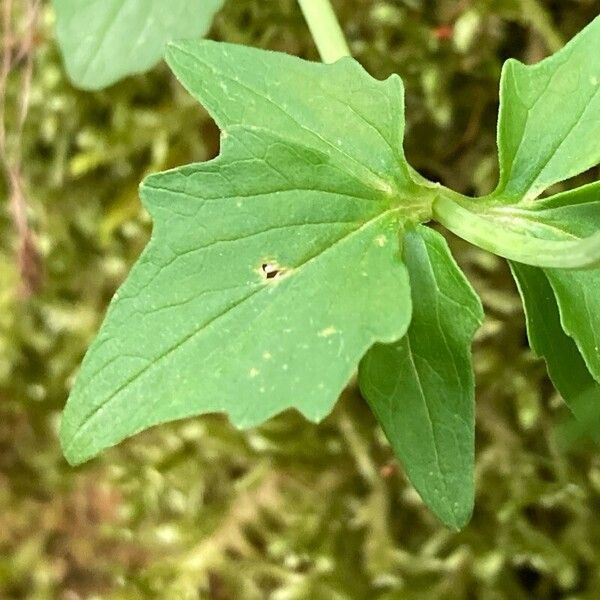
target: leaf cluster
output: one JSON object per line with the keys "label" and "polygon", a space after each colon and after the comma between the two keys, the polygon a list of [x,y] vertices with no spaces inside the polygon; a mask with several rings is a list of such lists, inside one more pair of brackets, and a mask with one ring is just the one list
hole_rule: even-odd
{"label": "leaf cluster", "polygon": [[[599,184],[537,200],[547,188],[600,163],[600,104],[600,19],[595,20],[560,52],[532,67],[508,60],[502,72],[498,138],[501,180],[493,194],[473,200],[422,178],[406,161],[403,148],[404,91],[397,75],[377,82],[352,58],[323,66],[280,54],[212,42],[187,41],[169,45],[167,61],[186,89],[204,105],[222,130],[222,152],[215,161],[183,167],[148,177],[141,187],[142,200],[155,221],[152,240],[112,302],[102,329],[88,352],[63,417],[61,434],[67,459],[77,463],[151,425],[208,412],[226,412],[234,424],[248,428],[291,406],[315,422],[326,416],[358,366],[358,384],[417,490],[439,518],[456,529],[467,523],[473,507],[474,385],[470,357],[470,343],[483,318],[481,303],[451,256],[443,236],[422,224],[434,219],[465,239],[510,260],[525,305],[532,348],[546,359],[552,380],[574,412],[588,424],[596,422],[600,380],[598,256]],[[566,351],[573,364],[561,360]]]}

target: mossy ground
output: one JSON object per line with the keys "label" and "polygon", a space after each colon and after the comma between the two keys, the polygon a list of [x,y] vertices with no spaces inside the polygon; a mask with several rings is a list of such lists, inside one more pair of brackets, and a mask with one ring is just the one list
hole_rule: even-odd
{"label": "mossy ground", "polygon": [[[0,239],[0,598],[47,600],[163,598],[254,599],[455,599],[598,598],[600,593],[600,457],[577,430],[526,344],[523,319],[515,289],[503,262],[452,239],[453,249],[483,298],[488,316],[474,348],[477,377],[477,500],[472,523],[457,534],[438,524],[411,489],[363,401],[350,388],[327,421],[315,427],[290,412],[253,431],[238,433],[222,417],[206,417],[148,431],[76,470],[62,460],[56,433],[61,411],[80,358],[98,326],[106,304],[148,238],[151,226],[137,198],[137,184],[146,172],[213,156],[218,150],[218,133],[204,111],[183,92],[164,66],[94,94],[75,91],[65,79],[53,37],[51,9],[45,3],[35,35],[33,82],[23,134],[14,131],[20,63],[15,63],[6,94],[6,120],[12,151],[20,139],[24,193],[42,269],[38,289],[25,293],[14,252],[18,242],[8,209],[8,184],[1,186]],[[355,55],[377,77],[398,72],[407,85],[407,155],[426,176],[464,193],[481,194],[492,189],[496,175],[495,137],[498,79],[502,61],[509,56],[536,61],[580,29],[600,11],[598,1],[469,0],[340,0],[336,4]],[[230,0],[214,24],[211,37],[317,57],[294,1]]]}

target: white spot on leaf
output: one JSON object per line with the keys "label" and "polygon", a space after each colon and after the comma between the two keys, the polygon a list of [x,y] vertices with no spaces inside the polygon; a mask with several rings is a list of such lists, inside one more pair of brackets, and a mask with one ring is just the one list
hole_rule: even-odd
{"label": "white spot on leaf", "polygon": [[337,333],[337,329],[333,326],[329,326],[318,333],[319,337],[329,337]]}

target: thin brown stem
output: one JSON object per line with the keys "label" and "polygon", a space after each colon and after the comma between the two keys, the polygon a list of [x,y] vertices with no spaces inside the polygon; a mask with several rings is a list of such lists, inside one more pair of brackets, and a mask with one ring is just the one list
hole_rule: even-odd
{"label": "thin brown stem", "polygon": [[[22,134],[28,111],[32,77],[35,33],[40,9],[40,0],[26,0],[24,19],[24,32],[21,36],[17,35],[15,23],[20,14],[15,15],[13,0],[4,0],[2,8],[2,58],[0,66],[0,158],[6,177],[9,195],[9,210],[17,237],[17,261],[21,277],[23,295],[31,295],[39,287],[40,279],[39,256],[27,216],[28,211],[22,176]],[[11,75],[18,77],[16,118],[12,131],[7,131],[7,107],[8,85]]]}

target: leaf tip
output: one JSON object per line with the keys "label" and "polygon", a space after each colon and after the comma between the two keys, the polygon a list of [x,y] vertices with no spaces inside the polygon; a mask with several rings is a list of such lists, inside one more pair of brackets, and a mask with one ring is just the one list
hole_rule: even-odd
{"label": "leaf tip", "polygon": [[164,56],[164,60],[172,71],[176,74],[177,73],[176,68],[177,59],[184,51],[182,45],[182,41],[170,41],[165,45]]}
{"label": "leaf tip", "polygon": [[441,504],[437,502],[435,503],[426,498],[422,498],[428,509],[432,511],[439,520],[448,528],[456,532],[460,531],[468,525],[472,518],[474,506],[474,497],[471,495],[469,499],[453,500],[449,498],[447,502]]}
{"label": "leaf tip", "polygon": [[68,464],[73,467],[80,465],[87,460],[78,451],[76,444],[74,444],[75,436],[67,425],[65,427],[65,418],[63,412],[59,436],[59,440],[63,455]]}
{"label": "leaf tip", "polygon": [[93,458],[99,452],[92,449],[88,445],[82,446],[80,433],[81,423],[76,421],[73,417],[73,412],[71,407],[72,397],[69,397],[61,417],[59,432],[59,440],[62,452],[65,459],[69,465],[75,467]]}
{"label": "leaf tip", "polygon": [[452,513],[454,517],[449,521],[445,524],[452,529],[457,532],[462,530],[468,525],[471,520],[474,506],[472,502],[471,504],[454,509]]}

